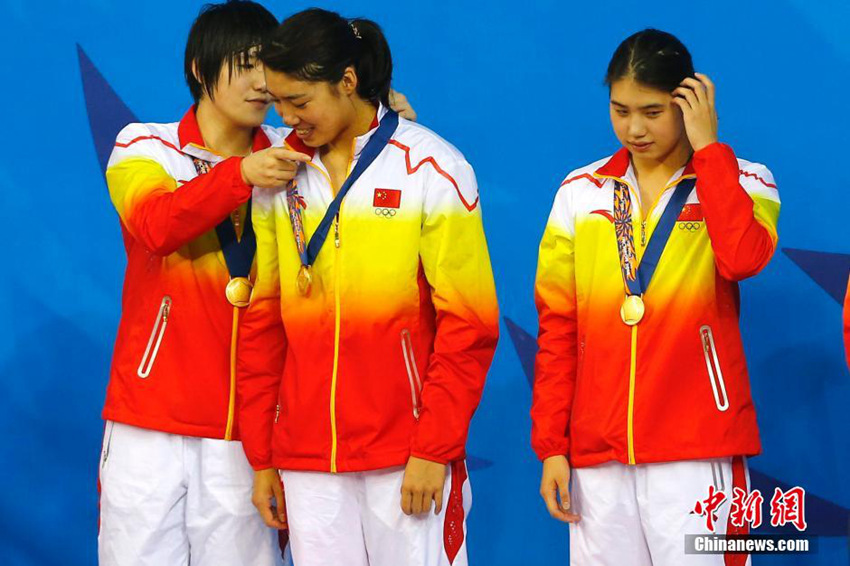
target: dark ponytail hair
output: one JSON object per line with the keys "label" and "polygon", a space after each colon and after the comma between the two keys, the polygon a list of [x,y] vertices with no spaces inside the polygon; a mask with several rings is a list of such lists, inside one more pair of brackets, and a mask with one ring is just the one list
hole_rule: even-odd
{"label": "dark ponytail hair", "polygon": [[337,83],[341,80],[347,67],[353,66],[358,77],[357,94],[365,100],[388,105],[388,101],[392,75],[392,59],[389,46],[380,27],[375,22],[365,19],[346,20],[337,13],[316,8],[312,8],[295,14],[284,20],[263,45],[260,55],[263,64],[270,70],[284,73],[305,81]]}
{"label": "dark ponytail hair", "polygon": [[630,78],[639,83],[666,92],[673,92],[686,77],[694,77],[695,71],[690,53],[681,41],[671,34],[654,29],[646,29],[630,36],[618,46],[609,64],[604,83],[609,87],[615,82],[624,78]]}

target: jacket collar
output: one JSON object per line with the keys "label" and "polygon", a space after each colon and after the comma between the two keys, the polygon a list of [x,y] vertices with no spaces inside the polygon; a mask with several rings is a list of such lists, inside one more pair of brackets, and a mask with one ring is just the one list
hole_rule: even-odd
{"label": "jacket collar", "polygon": [[[594,177],[603,179],[610,178],[618,180],[636,187],[635,177],[629,151],[624,147],[618,151],[593,173]],[[684,167],[675,172],[667,186],[668,188],[677,184],[684,179],[697,177],[693,165],[693,158]]]}
{"label": "jacket collar", "polygon": [[[196,116],[196,105],[194,105],[185,113],[178,126],[178,137],[182,152],[193,157],[214,163],[223,160],[224,156],[207,147],[204,142]],[[252,151],[258,151],[270,147],[271,143],[261,126],[254,130]]]}

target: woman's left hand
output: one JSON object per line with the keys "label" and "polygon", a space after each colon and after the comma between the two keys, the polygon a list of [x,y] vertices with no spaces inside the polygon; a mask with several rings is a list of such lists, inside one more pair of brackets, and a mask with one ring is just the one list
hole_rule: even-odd
{"label": "woman's left hand", "polygon": [[685,78],[678,88],[673,91],[673,103],[677,104],[682,111],[687,135],[694,152],[698,151],[709,145],[718,141],[718,123],[715,105],[715,86],[705,74],[695,73],[697,78]]}
{"label": "woman's left hand", "polygon": [[410,456],[403,478],[401,490],[401,509],[407,515],[428,513],[433,506],[435,515],[439,514],[442,508],[444,486],[446,475],[446,465],[415,457]]}

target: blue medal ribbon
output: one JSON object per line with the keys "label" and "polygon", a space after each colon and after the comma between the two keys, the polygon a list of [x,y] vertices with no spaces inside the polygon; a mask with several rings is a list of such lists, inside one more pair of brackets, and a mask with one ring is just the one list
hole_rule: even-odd
{"label": "blue medal ribbon", "polygon": [[696,179],[690,178],[681,181],[677,186],[658,222],[636,271],[634,279],[624,278],[630,295],[642,296],[648,287],[665,248],[677,219],[681,212],[689,195],[695,186]]}
{"label": "blue medal ribbon", "polygon": [[[215,228],[231,279],[239,277],[245,278],[249,277],[256,250],[256,239],[252,224],[251,211],[251,200],[249,199],[244,224],[242,238],[237,238],[236,230],[229,215],[219,224]],[[193,162],[199,176],[210,171],[212,167],[210,163],[194,157]]]}
{"label": "blue medal ribbon", "polygon": [[[343,184],[336,196],[330,204],[318,226],[310,238],[306,247],[298,246],[302,265],[309,268],[315,261],[327,237],[333,221],[339,212],[342,201],[351,187],[372,163],[386,146],[397,128],[399,119],[397,113],[393,111],[387,111],[376,130],[362,151],[356,165]],[[297,207],[298,221],[293,223],[296,241],[299,237],[297,223],[301,228],[303,238],[303,220],[301,220],[301,208]]]}
{"label": "blue medal ribbon", "polygon": [[241,240],[237,238],[236,232],[230,216],[217,225],[215,229],[220,242],[227,267],[231,278],[241,277],[245,278],[249,277],[256,250],[256,238],[253,228],[251,214],[252,203],[249,199]]}

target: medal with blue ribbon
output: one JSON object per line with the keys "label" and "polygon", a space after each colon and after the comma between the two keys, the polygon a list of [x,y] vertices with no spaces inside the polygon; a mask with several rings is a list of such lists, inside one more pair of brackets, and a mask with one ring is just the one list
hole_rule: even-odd
{"label": "medal with blue ribbon", "polygon": [[[249,279],[250,273],[256,250],[256,239],[252,224],[251,211],[251,201],[249,198],[241,238],[237,237],[236,229],[230,215],[215,227],[228,270],[230,278],[225,290],[225,295],[228,301],[235,307],[244,308],[249,305],[253,286]],[[193,162],[199,175],[209,172],[211,166],[208,162],[194,157]]]}
{"label": "medal with blue ribbon", "polygon": [[[642,297],[649,285],[671,234],[676,221],[680,214],[688,197],[695,185],[697,179],[689,178],[679,182],[654,230],[639,264],[636,269],[623,269],[623,277],[628,291],[619,313],[624,323],[629,326],[637,325],[642,319],[645,313],[645,305]],[[631,266],[633,259],[618,239],[618,251],[622,265]],[[615,201],[615,212],[619,204]]]}
{"label": "medal with blue ribbon", "polygon": [[312,267],[328,235],[331,226],[338,215],[341,204],[347,193],[360,176],[364,173],[388,143],[398,126],[398,114],[392,111],[387,111],[374,133],[364,147],[355,166],[330,204],[318,226],[308,241],[306,240],[302,212],[304,208],[302,196],[297,193],[297,186],[293,186],[287,193],[288,205],[293,232],[301,261],[301,265],[296,280],[298,292],[305,296],[309,294],[312,284]]}

